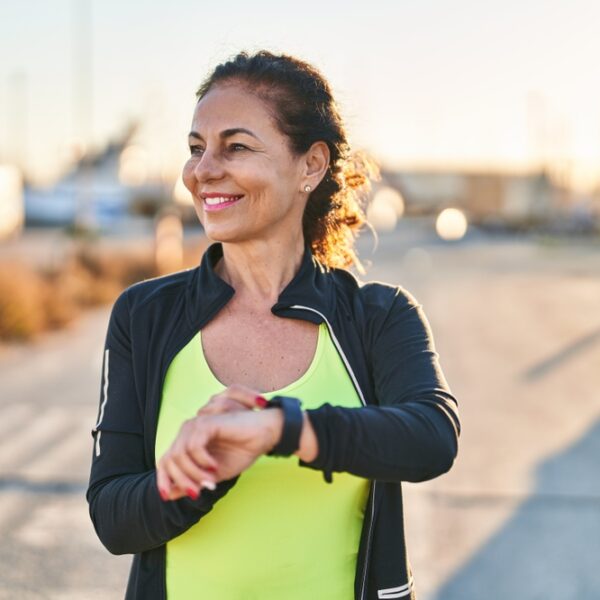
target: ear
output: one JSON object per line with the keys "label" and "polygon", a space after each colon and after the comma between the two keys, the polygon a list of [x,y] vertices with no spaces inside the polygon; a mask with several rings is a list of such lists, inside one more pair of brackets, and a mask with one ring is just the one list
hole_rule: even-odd
{"label": "ear", "polygon": [[303,184],[309,184],[313,190],[317,187],[323,178],[329,166],[330,158],[330,153],[329,148],[326,143],[322,141],[318,141],[311,146],[305,155]]}

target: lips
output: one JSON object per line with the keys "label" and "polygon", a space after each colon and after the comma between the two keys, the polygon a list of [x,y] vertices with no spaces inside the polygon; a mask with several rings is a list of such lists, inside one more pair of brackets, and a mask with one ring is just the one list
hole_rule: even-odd
{"label": "lips", "polygon": [[202,195],[204,202],[205,209],[208,211],[212,211],[224,209],[238,202],[244,195],[238,195],[215,193],[207,193]]}

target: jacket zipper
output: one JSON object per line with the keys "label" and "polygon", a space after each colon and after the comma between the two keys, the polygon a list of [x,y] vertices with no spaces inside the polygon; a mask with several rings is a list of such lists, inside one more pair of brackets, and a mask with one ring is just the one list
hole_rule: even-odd
{"label": "jacket zipper", "polygon": [[[331,325],[325,316],[318,310],[302,305],[293,305],[289,308],[299,310],[306,310],[320,316],[325,323],[336,348],[352,380],[354,386],[364,407],[367,405],[364,396],[349,362],[338,341]],[[367,539],[365,553],[365,561],[363,567],[363,574],[361,586],[360,600],[365,600],[366,583],[367,565],[369,560],[374,514],[376,482],[372,480],[371,508],[367,533]]]}

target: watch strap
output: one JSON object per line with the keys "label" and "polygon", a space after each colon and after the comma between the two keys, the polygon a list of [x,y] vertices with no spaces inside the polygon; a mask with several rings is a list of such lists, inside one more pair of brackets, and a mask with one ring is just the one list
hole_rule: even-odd
{"label": "watch strap", "polygon": [[279,440],[267,456],[281,456],[285,457],[290,456],[299,448],[304,417],[302,412],[300,399],[284,396],[275,396],[269,402],[267,408],[281,408],[283,412],[284,422],[281,436]]}

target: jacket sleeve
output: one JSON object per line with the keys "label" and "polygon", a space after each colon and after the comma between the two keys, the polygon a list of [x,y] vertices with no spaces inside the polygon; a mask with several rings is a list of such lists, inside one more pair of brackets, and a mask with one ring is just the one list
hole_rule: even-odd
{"label": "jacket sleeve", "polygon": [[104,351],[99,411],[97,422],[92,431],[94,443],[90,477],[86,495],[93,524],[102,543],[113,554],[139,553],[162,545],[185,531],[211,510],[213,504],[233,486],[235,479],[219,483],[215,491],[203,490],[197,500],[185,498],[175,501],[162,502],[157,490],[155,464],[149,464],[145,458],[142,410],[138,397],[132,362],[132,350],[130,340],[130,321],[127,295],[125,291],[114,305],[110,318]]}
{"label": "jacket sleeve", "polygon": [[460,427],[456,400],[452,395],[439,365],[429,324],[420,306],[406,291],[396,288],[390,309],[382,313],[380,309],[368,318],[368,324],[362,332],[377,404],[358,408],[344,408],[325,404],[317,409],[307,411],[319,442],[319,453],[315,461],[300,465],[323,470],[327,481],[331,480],[331,472],[349,472],[365,478],[386,481],[421,481],[431,479],[449,470],[457,454]]}

